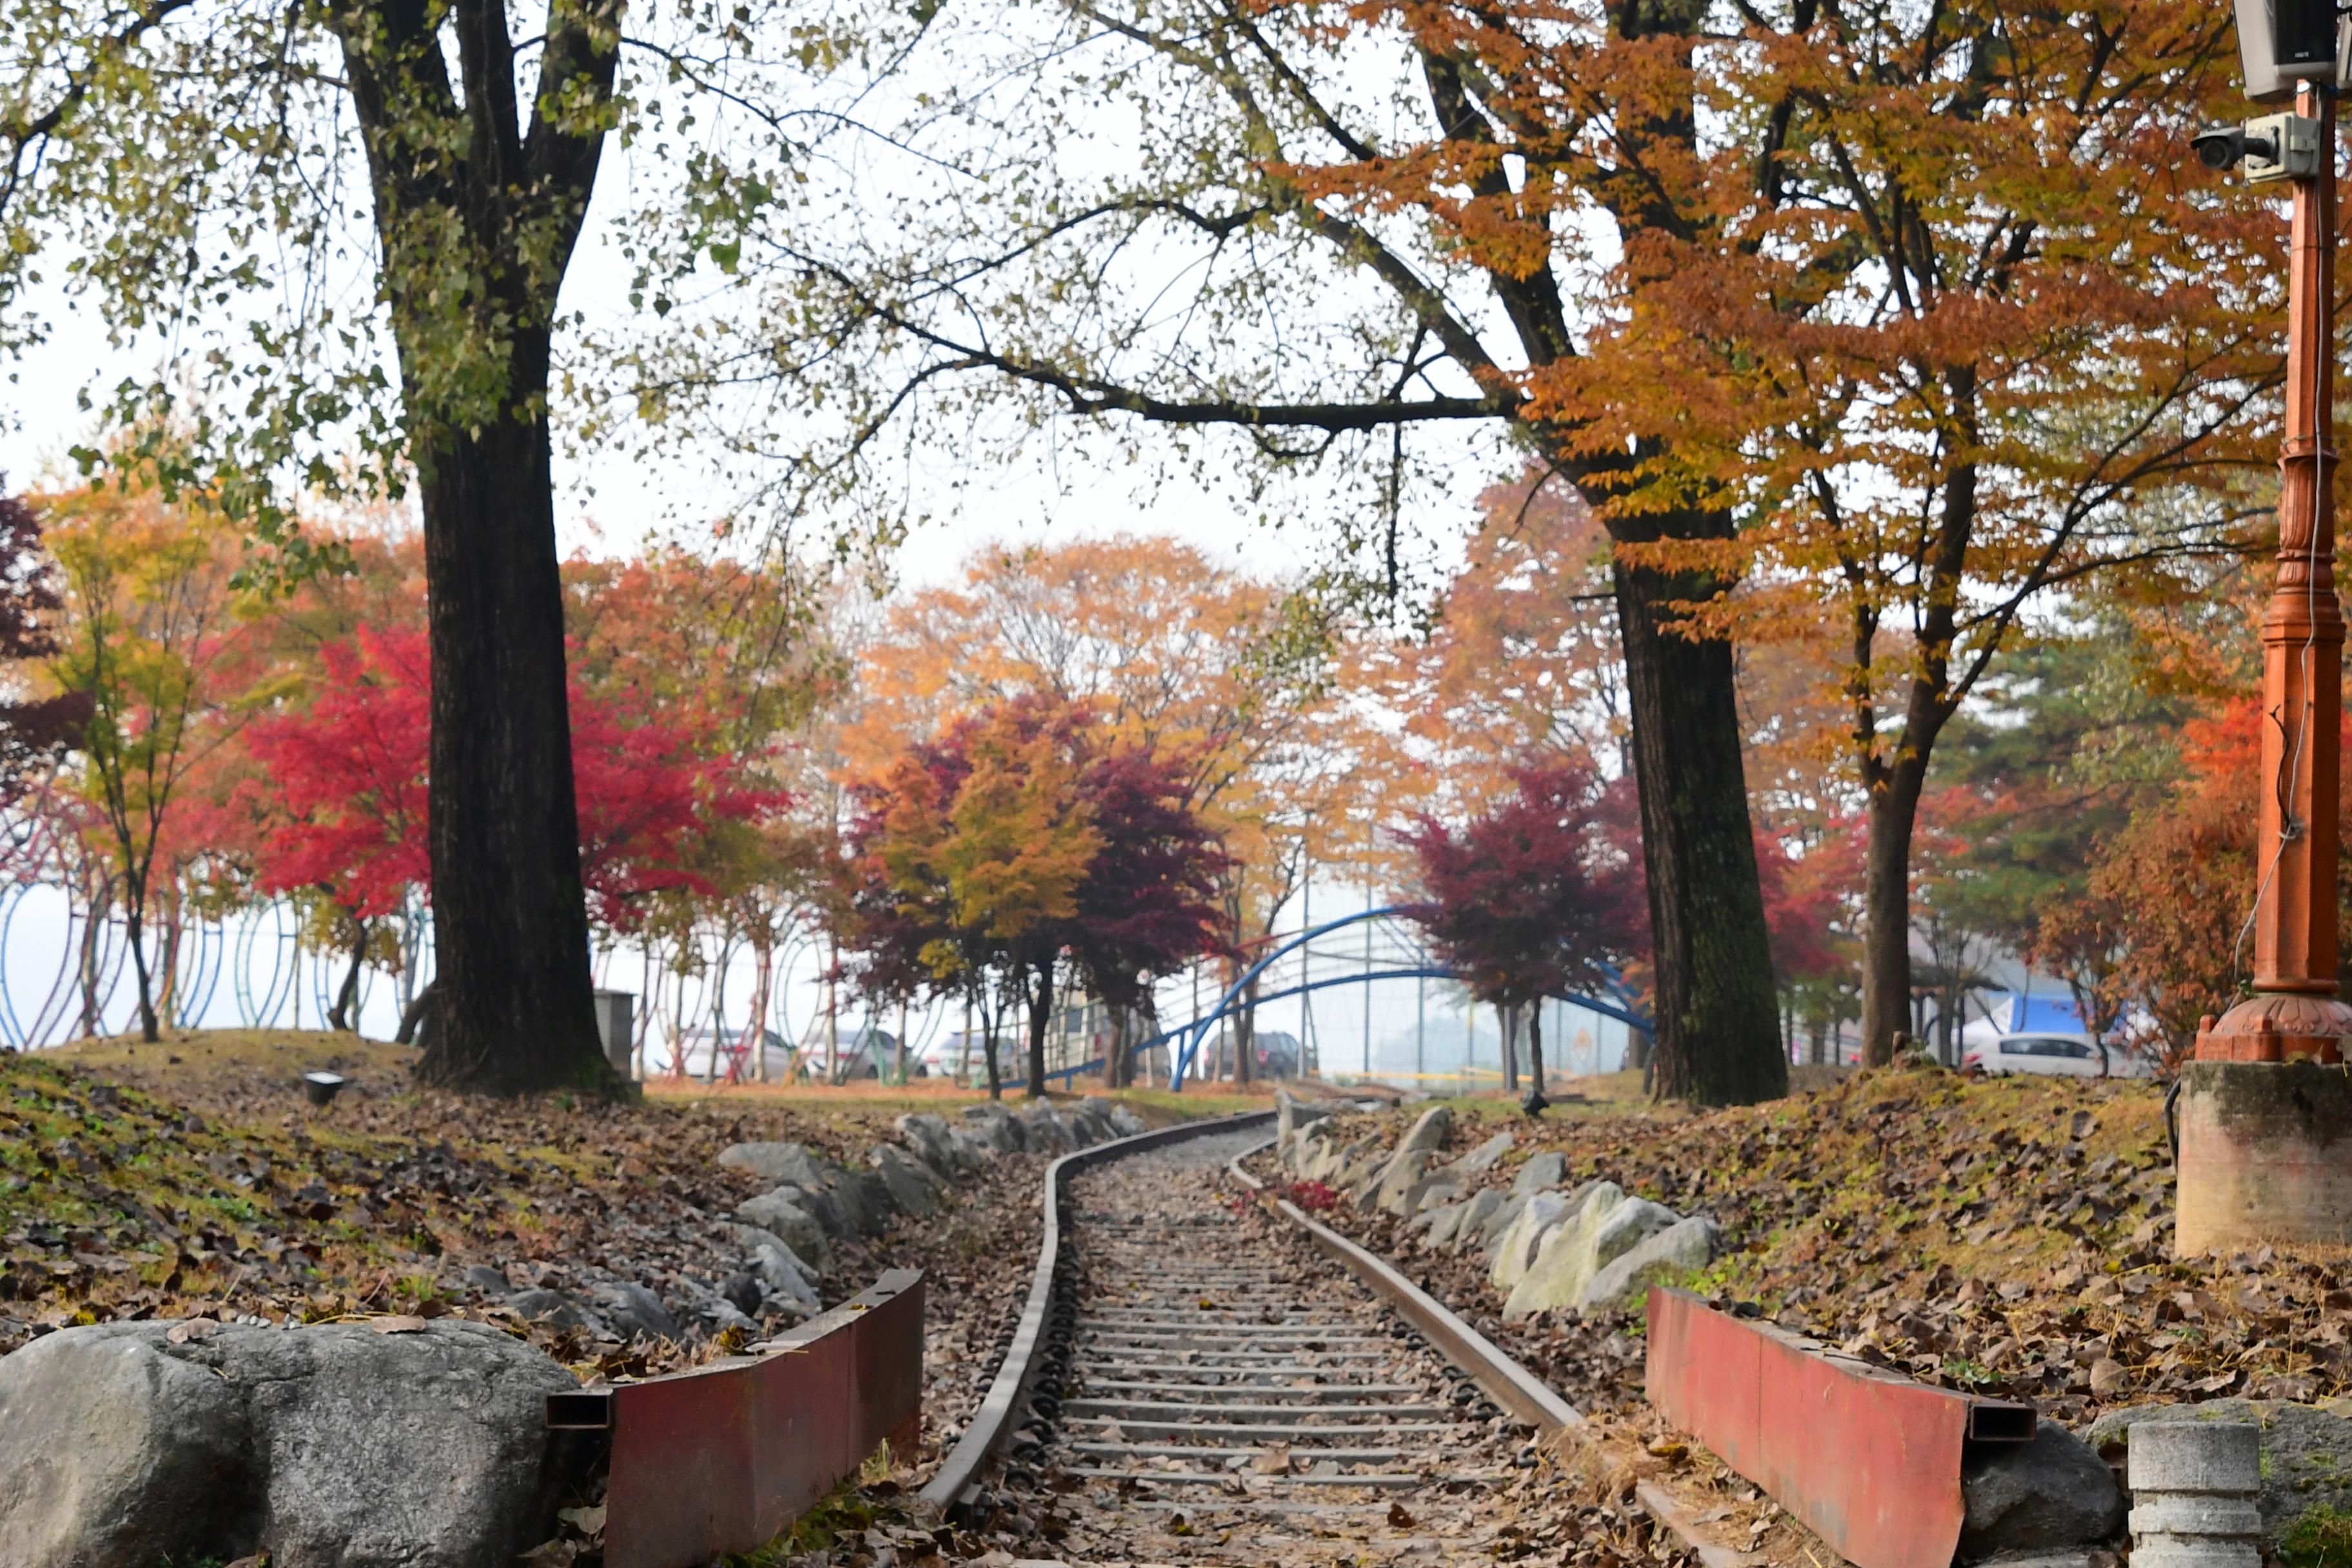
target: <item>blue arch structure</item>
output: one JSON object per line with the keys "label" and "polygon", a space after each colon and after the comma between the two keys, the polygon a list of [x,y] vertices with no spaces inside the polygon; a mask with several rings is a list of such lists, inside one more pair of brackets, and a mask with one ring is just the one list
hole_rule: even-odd
{"label": "blue arch structure", "polygon": [[[1188,1037],[1171,1066],[1171,1089],[1180,1092],[1212,1026],[1234,1011],[1234,1005],[1255,978],[1276,961],[1315,939],[1353,924],[1408,914],[1406,906],[1385,906],[1358,912],[1312,927],[1271,950],[1240,975],[1213,1010],[1185,1026],[1154,1037],[1133,1048],[1139,1052],[1181,1036]],[[1451,969],[1434,963],[1373,973],[1339,976],[1307,983],[1255,999],[1251,1006],[1335,985],[1366,984],[1378,979],[1425,977],[1460,979]],[[1653,1032],[1649,1021],[1631,1010],[1620,977],[1612,970],[1605,973],[1615,999],[1608,1001],[1582,994],[1562,995],[1558,1000],[1622,1021],[1647,1036]]]}

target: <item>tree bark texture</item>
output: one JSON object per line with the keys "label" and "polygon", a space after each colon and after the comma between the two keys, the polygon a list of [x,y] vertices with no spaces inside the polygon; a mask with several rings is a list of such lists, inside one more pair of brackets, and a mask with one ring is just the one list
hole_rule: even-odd
{"label": "tree bark texture", "polygon": [[1613,568],[1641,816],[1655,973],[1654,1093],[1710,1105],[1756,1102],[1787,1093],[1787,1065],[1780,1047],[1777,1005],[1747,795],[1731,649],[1726,642],[1692,640],[1673,630],[1671,605],[1704,596],[1703,586],[1620,560]]}
{"label": "tree bark texture", "polygon": [[1528,1016],[1528,1089],[1523,1105],[1529,1116],[1537,1116],[1550,1104],[1545,1093],[1546,1079],[1540,1024],[1541,1001],[1530,1005]]}
{"label": "tree bark texture", "polygon": [[328,1027],[336,1032],[352,1031],[356,1028],[352,1015],[358,1000],[359,986],[369,939],[369,926],[366,921],[355,921],[356,934],[349,954],[345,973],[339,988],[336,1000],[328,1016]]}
{"label": "tree bark texture", "polygon": [[[350,0],[331,12],[365,148],[425,532],[431,658],[430,852],[439,996],[433,1037],[416,1068],[425,1080],[499,1094],[568,1087],[617,1089],[595,1028],[572,776],[547,408],[554,308],[594,182],[616,63],[619,7],[610,0],[555,0],[547,18],[533,97],[518,95],[516,50],[500,0]],[[459,75],[453,83],[443,37],[455,40]]]}
{"label": "tree bark texture", "polygon": [[1055,961],[1050,958],[1034,966],[1029,998],[1027,1041],[1027,1096],[1032,1099],[1045,1098],[1045,1051],[1055,994]]}
{"label": "tree bark texture", "polygon": [[1909,1037],[1911,992],[1909,874],[1911,845],[1925,780],[1925,761],[1906,750],[1899,754],[1870,794],[1864,889],[1865,917],[1863,1003],[1864,1064],[1882,1067],[1892,1061],[1900,1039]]}
{"label": "tree bark texture", "polygon": [[[535,418],[456,438],[420,462],[433,664],[430,815],[436,964],[443,988],[435,1041],[417,1069],[428,1080],[499,1093],[603,1085],[610,1074],[598,1046],[571,757],[562,599],[553,523],[548,429]],[[539,333],[518,379],[546,386],[546,338]]]}

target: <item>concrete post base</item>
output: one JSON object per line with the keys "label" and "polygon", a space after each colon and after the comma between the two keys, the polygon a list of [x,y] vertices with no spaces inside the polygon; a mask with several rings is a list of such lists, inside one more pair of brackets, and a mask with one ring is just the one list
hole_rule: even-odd
{"label": "concrete post base", "polygon": [[2135,1504],[2129,1515],[2133,1568],[2260,1568],[2259,1428],[2247,1424],[2142,1422],[2130,1429],[2126,1474]]}
{"label": "concrete post base", "polygon": [[2175,1254],[2181,1257],[2267,1242],[2352,1245],[2352,1070],[2304,1058],[2277,1062],[2195,1060],[2181,1072],[2177,1106],[2179,1152]]}

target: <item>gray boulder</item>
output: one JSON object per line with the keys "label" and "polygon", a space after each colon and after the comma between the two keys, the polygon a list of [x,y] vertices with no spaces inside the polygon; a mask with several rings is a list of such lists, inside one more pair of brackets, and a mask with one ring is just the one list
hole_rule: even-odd
{"label": "gray boulder", "polygon": [[1307,1104],[1299,1100],[1286,1089],[1277,1087],[1276,1091],[1276,1149],[1286,1159],[1296,1139],[1302,1131],[1329,1117],[1332,1111],[1328,1106]]}
{"label": "gray boulder", "polygon": [[726,1232],[752,1261],[752,1269],[771,1289],[789,1290],[780,1279],[769,1279],[769,1270],[762,1260],[774,1260],[774,1267],[805,1286],[812,1286],[812,1301],[816,1282],[816,1269],[812,1269],[793,1248],[793,1244],[770,1229],[761,1229],[755,1225],[730,1225]]}
{"label": "gray boulder", "polygon": [[814,1288],[817,1275],[780,1236],[753,1226],[737,1225],[729,1227],[735,1243],[742,1248],[748,1264],[771,1294],[803,1303],[814,1311],[819,1299]]}
{"label": "gray boulder", "polygon": [[1418,1184],[1408,1195],[1410,1212],[1415,1215],[1423,1215],[1460,1201],[1464,1184],[1453,1178],[1450,1167],[1444,1167]]}
{"label": "gray boulder", "polygon": [[1398,1153],[1422,1150],[1443,1151],[1450,1138],[1454,1121],[1454,1113],[1450,1108],[1440,1104],[1423,1113],[1397,1148]]}
{"label": "gray boulder", "polygon": [[1506,1200],[1499,1191],[1489,1187],[1472,1194],[1460,1206],[1460,1212],[1444,1237],[1438,1237],[1433,1226],[1432,1242],[1436,1245],[1450,1244],[1458,1247],[1476,1240],[1479,1232]]}
{"label": "gray boulder", "polygon": [[1436,1159],[1435,1152],[1424,1147],[1402,1151],[1383,1167],[1377,1177],[1358,1188],[1357,1205],[1360,1209],[1380,1208],[1399,1215],[1410,1213],[1409,1198]]}
{"label": "gray boulder", "polygon": [[1018,1118],[1023,1122],[1026,1144],[1033,1151],[1049,1153],[1066,1152],[1077,1146],[1070,1126],[1057,1112],[1052,1101],[1042,1098],[1034,1101]]}
{"label": "gray boulder", "polygon": [[630,1282],[614,1282],[594,1287],[590,1295],[613,1327],[626,1338],[642,1338],[677,1342],[681,1336],[679,1325],[657,1295],[645,1286]]}
{"label": "gray boulder", "polygon": [[1565,1155],[1555,1150],[1534,1155],[1522,1166],[1514,1180],[1510,1190],[1513,1196],[1524,1197],[1538,1192],[1558,1187],[1566,1177]]}
{"label": "gray boulder", "polygon": [[112,1324],[63,1331],[0,1361],[0,1559],[15,1568],[143,1568],[265,1552],[275,1568],[466,1568],[508,1561],[549,1534],[562,1473],[543,1422],[544,1397],[578,1387],[571,1373],[530,1346],[490,1326],[444,1319],[415,1332],[382,1333],[358,1322],[291,1329],[223,1326],[173,1344],[171,1323]]}
{"label": "gray boulder", "polygon": [[886,1185],[896,1207],[908,1214],[927,1215],[933,1210],[930,1180],[916,1160],[895,1145],[884,1144],[872,1149],[868,1157]]}
{"label": "gray boulder", "polygon": [[971,1173],[983,1166],[987,1155],[984,1146],[937,1115],[908,1115],[899,1116],[895,1126],[915,1155],[932,1172],[942,1178]]}
{"label": "gray boulder", "polygon": [[2280,1538],[2304,1513],[2323,1510],[2338,1516],[2352,1515],[2352,1399],[2313,1405],[2283,1401],[2221,1398],[2189,1405],[2149,1405],[2108,1411],[2086,1429],[2085,1441],[2104,1458],[2119,1462],[2127,1456],[2130,1427],[2143,1420],[2251,1423],[2261,1428],[2261,1489],[2257,1498],[2264,1544],[2273,1556]]}
{"label": "gray boulder", "polygon": [[1588,1313],[1640,1304],[1653,1284],[1679,1284],[1711,1262],[1718,1239],[1717,1226],[1705,1216],[1691,1216],[1677,1221],[1645,1237],[1594,1274],[1574,1305],[1580,1312]]}
{"label": "gray boulder", "polygon": [[1115,1103],[1109,1113],[1111,1123],[1116,1133],[1122,1137],[1137,1136],[1150,1130],[1140,1116],[1129,1107],[1122,1103]]}
{"label": "gray boulder", "polygon": [[836,1233],[871,1237],[881,1234],[899,1209],[895,1194],[881,1173],[872,1171],[840,1171],[826,1196],[831,1200],[830,1211],[837,1225]]}
{"label": "gray boulder", "polygon": [[1411,1228],[1425,1231],[1423,1245],[1430,1247],[1444,1246],[1453,1239],[1457,1226],[1470,1205],[1466,1203],[1456,1202],[1433,1208],[1415,1216]]}
{"label": "gray boulder", "polygon": [[243,1555],[258,1534],[246,1468],[247,1434],[243,1391],[194,1363],[164,1352],[150,1335],[105,1327],[60,1330],[0,1360],[0,1560],[17,1568],[151,1568],[175,1553],[190,1561]]}
{"label": "gray boulder", "polygon": [[1568,1198],[1556,1194],[1540,1193],[1528,1196],[1516,1216],[1496,1240],[1489,1268],[1490,1286],[1506,1295],[1515,1289],[1533,1261],[1546,1235],[1572,1212]]}
{"label": "gray boulder", "polygon": [[1077,1145],[1083,1147],[1108,1142],[1119,1135],[1112,1118],[1112,1103],[1107,1097],[1090,1096],[1080,1101],[1070,1113],[1067,1120]]}
{"label": "gray boulder", "polygon": [[829,1268],[831,1262],[830,1246],[824,1228],[815,1216],[799,1204],[800,1189],[785,1187],[758,1196],[739,1206],[734,1215],[742,1224],[770,1232],[782,1239],[793,1252],[822,1270]]}
{"label": "gray boulder", "polygon": [[1515,1133],[1504,1131],[1497,1133],[1444,1168],[1447,1173],[1467,1183],[1469,1178],[1483,1173],[1497,1163],[1516,1143]]}
{"label": "gray boulder", "polygon": [[[1501,1236],[1516,1219],[1529,1199],[1526,1196],[1513,1196],[1507,1194],[1498,1196],[1493,1203],[1482,1205],[1485,1212],[1473,1223],[1468,1216],[1457,1228],[1455,1242],[1457,1251],[1465,1251],[1474,1246],[1483,1248],[1488,1262],[1492,1262]],[[1472,1204],[1480,1205],[1483,1194],[1474,1194]]]}
{"label": "gray boulder", "polygon": [[611,1336],[611,1327],[586,1304],[562,1290],[541,1288],[516,1292],[507,1298],[506,1305],[527,1321],[545,1323],[555,1329],[578,1329],[601,1336]]}
{"label": "gray boulder", "polygon": [[821,1189],[829,1185],[836,1167],[812,1153],[803,1144],[796,1142],[761,1142],[739,1143],[730,1147],[718,1156],[718,1163],[724,1167],[749,1172],[772,1184],[790,1184],[811,1189]]}
{"label": "gray boulder", "polygon": [[1024,1123],[1006,1107],[996,1100],[965,1107],[960,1114],[972,1123],[974,1136],[1000,1152],[1023,1152],[1030,1148]]}
{"label": "gray boulder", "polygon": [[971,1126],[971,1135],[998,1154],[1019,1154],[1028,1148],[1028,1132],[1021,1124],[1021,1120],[1001,1100],[984,1100],[977,1105],[968,1105],[960,1113]]}
{"label": "gray boulder", "polygon": [[1578,1308],[1591,1280],[1601,1269],[1647,1237],[1673,1226],[1680,1216],[1650,1200],[1624,1198],[1613,1184],[1603,1183],[1592,1189],[1573,1215],[1548,1234],[1526,1273],[1506,1300],[1503,1314],[1507,1321],[1548,1310]]}
{"label": "gray boulder", "polygon": [[474,1265],[464,1269],[461,1278],[465,1284],[493,1299],[502,1299],[510,1293],[513,1288],[511,1283],[500,1270],[484,1265]]}
{"label": "gray boulder", "polygon": [[1958,1556],[1962,1563],[1975,1563],[1997,1556],[2100,1544],[2119,1536],[2125,1525],[2126,1501],[2110,1468],[2089,1446],[2053,1423],[2043,1422],[2030,1444],[1979,1444],[1963,1457],[1962,1488],[1964,1516]]}

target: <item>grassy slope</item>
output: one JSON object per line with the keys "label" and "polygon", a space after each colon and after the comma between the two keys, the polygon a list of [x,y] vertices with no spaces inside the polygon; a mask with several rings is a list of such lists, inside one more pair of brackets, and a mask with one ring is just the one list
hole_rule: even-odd
{"label": "grassy slope", "polygon": [[[1733,1245],[1698,1287],[1721,1299],[1755,1301],[1784,1321],[1930,1382],[2035,1401],[2069,1426],[2113,1405],[2230,1394],[2303,1398],[2352,1394],[2352,1265],[2340,1256],[2262,1252],[2177,1263],[2168,1257],[2171,1181],[2159,1089],[2147,1083],[2030,1079],[1972,1080],[1937,1070],[1884,1072],[1762,1106],[1698,1115],[1615,1100],[1572,1108],[1529,1130],[1493,1179],[1507,1183],[1522,1158],[1543,1147],[1564,1152],[1572,1179],[1601,1175],[1683,1212],[1706,1212],[1727,1226]],[[1507,1331],[1515,1348],[1600,1409],[1638,1400],[1640,1360],[1609,1342],[1639,1332],[1638,1316],[1580,1324],[1547,1317]],[[1496,1310],[1476,1271],[1446,1258],[1423,1265],[1482,1317]],[[1402,1252],[1390,1221],[1351,1222]]]}
{"label": "grassy slope", "polygon": [[[713,1222],[758,1184],[713,1163],[727,1143],[755,1138],[797,1139],[842,1162],[858,1163],[906,1110],[952,1113],[962,1095],[865,1090],[662,1092],[629,1107],[552,1100],[486,1103],[419,1089],[408,1079],[411,1050],[316,1031],[180,1032],[156,1046],[105,1039],[34,1057],[0,1056],[0,1353],[64,1323],[229,1310],[307,1321],[367,1310],[467,1309],[451,1279],[467,1264],[485,1263],[522,1278],[585,1262],[663,1288],[676,1275],[710,1279],[733,1266]],[[934,1242],[948,1261],[1004,1250],[988,1226],[962,1237],[950,1222]],[[303,1101],[299,1075],[316,1067],[344,1072],[352,1085],[325,1110]],[[835,1265],[846,1293],[887,1258],[851,1243]],[[1150,1120],[1172,1120],[1173,1109],[1145,1106]]]}

